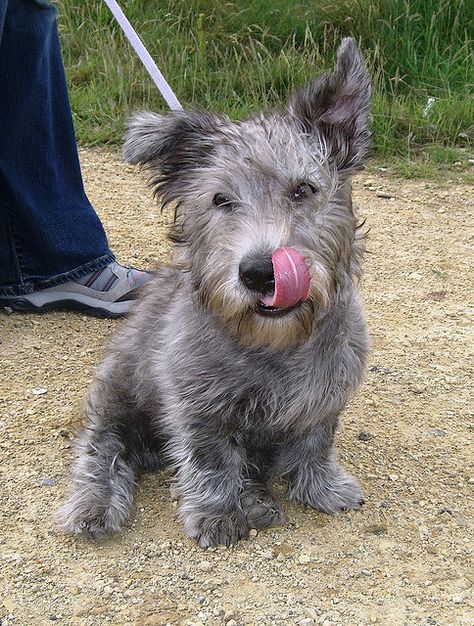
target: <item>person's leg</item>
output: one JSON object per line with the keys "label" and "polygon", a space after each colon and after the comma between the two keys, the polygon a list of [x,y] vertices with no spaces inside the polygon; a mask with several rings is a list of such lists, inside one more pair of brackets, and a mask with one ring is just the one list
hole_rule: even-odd
{"label": "person's leg", "polygon": [[[90,289],[89,275],[109,265],[114,259],[101,223],[84,192],[56,24],[56,8],[46,0],[6,0],[0,14],[0,65],[0,83],[3,87],[0,102],[0,299],[0,304],[5,303],[5,298],[35,293],[73,281],[80,281]],[[120,276],[111,268],[99,280],[99,290],[129,275]],[[41,309],[48,294],[44,291],[35,307]],[[26,298],[18,308],[27,310],[32,298]],[[128,285],[124,284],[120,295],[124,296]]]}
{"label": "person's leg", "polygon": [[49,286],[70,277],[97,269],[113,260],[102,225],[84,193],[56,27],[56,11],[51,3],[36,3],[31,0],[8,1],[0,47],[0,83],[3,87],[0,102],[0,200],[2,219],[2,255],[9,255],[0,264],[0,287],[12,294],[28,293],[40,287]]}

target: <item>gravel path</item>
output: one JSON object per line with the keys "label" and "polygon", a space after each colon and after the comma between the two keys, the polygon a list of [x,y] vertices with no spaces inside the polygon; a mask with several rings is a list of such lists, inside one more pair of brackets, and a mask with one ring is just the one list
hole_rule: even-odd
{"label": "gravel path", "polygon": [[[147,475],[140,483],[133,522],[121,535],[99,544],[76,540],[58,532],[51,518],[63,497],[72,452],[71,440],[80,420],[80,404],[108,339],[121,322],[99,320],[68,312],[40,316],[0,314],[0,622],[2,626],[80,625],[87,626],[217,625],[238,626],[380,625],[403,626],[436,624],[445,626],[474,625],[472,548],[474,491],[472,396],[472,273],[469,266],[472,238],[472,190],[461,181],[445,183],[400,181],[365,172],[355,181],[355,200],[371,228],[363,287],[373,344],[366,382],[345,413],[337,444],[342,463],[359,477],[367,493],[364,509],[332,517],[285,503],[287,526],[260,532],[234,548],[203,551],[185,537],[175,518],[176,504],[170,495],[168,474]],[[138,173],[112,153],[90,150],[80,152],[87,189],[106,226],[112,247],[121,259],[142,267],[167,259],[166,216],[160,215]]]}

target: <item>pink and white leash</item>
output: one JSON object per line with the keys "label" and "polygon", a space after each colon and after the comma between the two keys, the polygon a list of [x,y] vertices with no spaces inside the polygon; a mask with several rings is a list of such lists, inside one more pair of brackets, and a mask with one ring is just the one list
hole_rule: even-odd
{"label": "pink and white leash", "polygon": [[130,43],[134,49],[156,85],[172,111],[182,110],[182,106],[174,93],[134,29],[118,4],[115,0],[105,0],[105,2],[113,14]]}

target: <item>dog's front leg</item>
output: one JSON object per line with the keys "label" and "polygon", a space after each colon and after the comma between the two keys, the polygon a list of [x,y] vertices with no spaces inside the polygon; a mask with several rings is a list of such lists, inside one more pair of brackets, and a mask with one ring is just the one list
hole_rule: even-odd
{"label": "dog's front leg", "polygon": [[364,501],[362,490],[356,478],[349,474],[336,462],[333,444],[335,429],[337,425],[337,416],[325,418],[310,433],[295,440],[283,447],[278,460],[279,473],[289,475],[289,496],[291,500],[296,501],[327,513],[334,513],[340,510],[360,508]]}
{"label": "dog's front leg", "polygon": [[229,546],[248,535],[250,528],[240,505],[240,495],[243,489],[244,451],[232,437],[221,437],[215,433],[191,430],[173,437],[170,447],[171,455],[174,459],[177,467],[177,488],[180,498],[180,507],[179,514],[187,534],[205,548],[220,545]]}

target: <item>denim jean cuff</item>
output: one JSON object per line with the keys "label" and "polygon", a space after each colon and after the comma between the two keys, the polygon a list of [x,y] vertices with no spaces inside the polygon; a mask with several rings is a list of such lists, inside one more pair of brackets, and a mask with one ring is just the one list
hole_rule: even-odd
{"label": "denim jean cuff", "polygon": [[72,270],[49,278],[45,280],[28,282],[21,285],[5,287],[0,287],[0,297],[7,297],[18,296],[30,293],[65,283],[75,280],[106,266],[115,260],[115,255],[111,252],[92,261]]}

